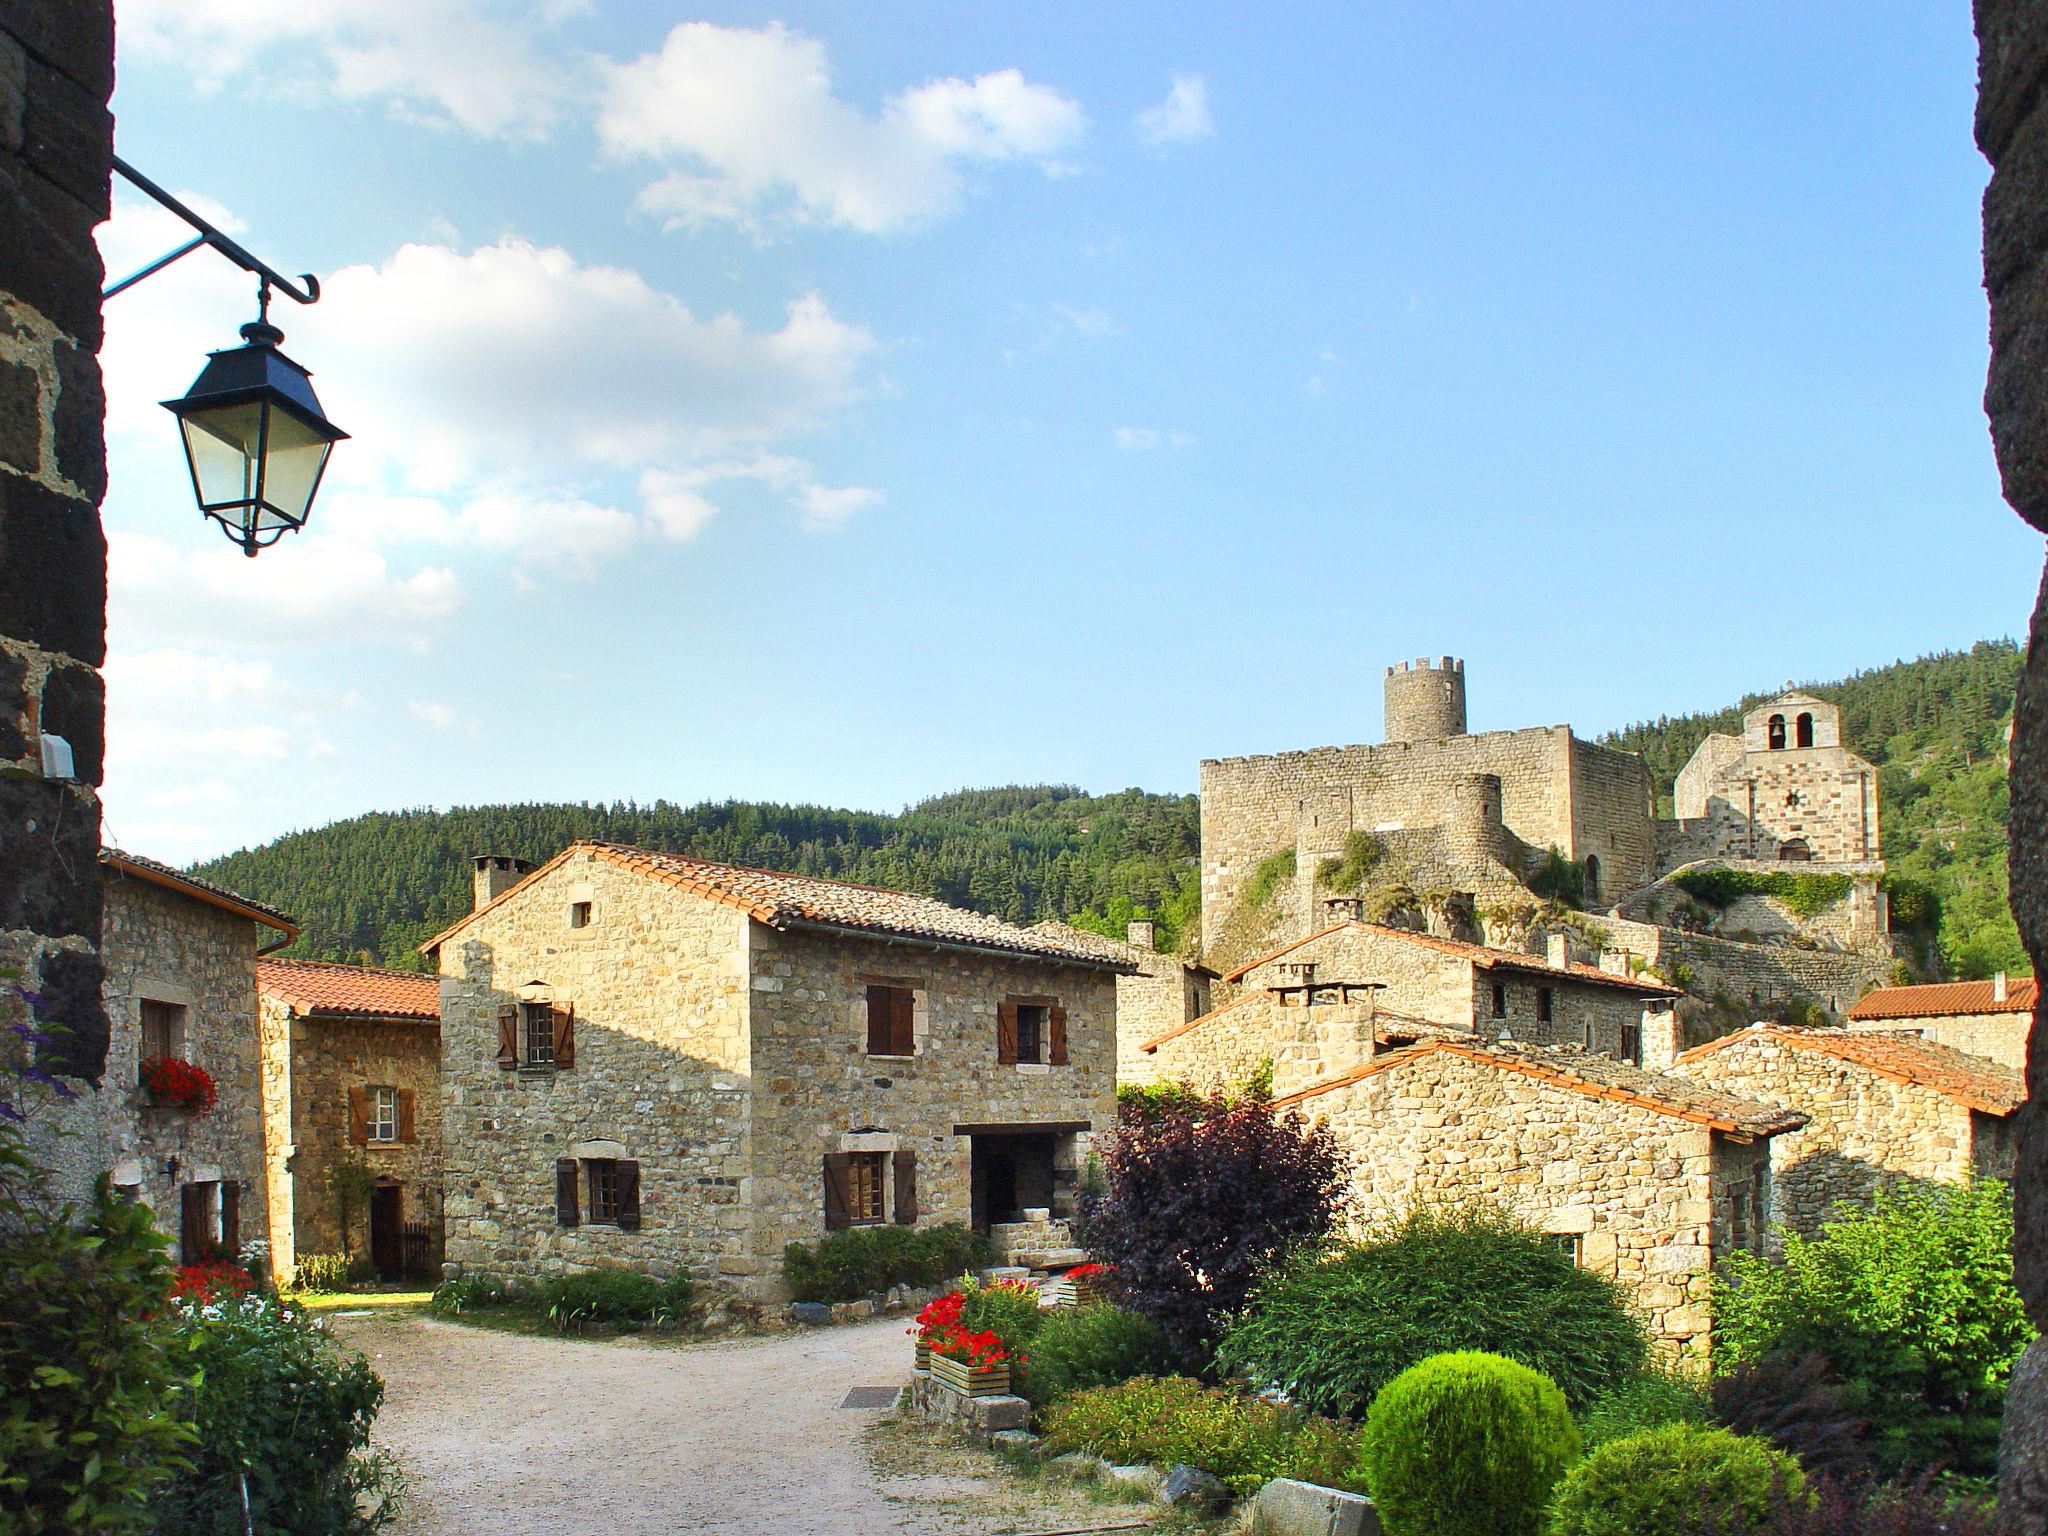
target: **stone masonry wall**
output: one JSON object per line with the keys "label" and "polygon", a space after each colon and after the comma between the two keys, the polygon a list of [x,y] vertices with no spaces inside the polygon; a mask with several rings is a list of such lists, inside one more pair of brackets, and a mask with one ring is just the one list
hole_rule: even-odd
{"label": "stone masonry wall", "polygon": [[1703,999],[1721,992],[1740,1004],[1760,1009],[1790,997],[1812,998],[1839,1014],[1872,988],[1888,982],[1894,963],[1890,955],[1736,941],[1602,915],[1596,924],[1608,932],[1612,946],[1641,957],[1646,965],[1675,984],[1679,966],[1685,967],[1687,992]]}
{"label": "stone masonry wall", "polygon": [[[111,159],[112,11],[109,0],[0,0],[0,962],[43,999],[37,1016],[65,1027],[57,1045],[41,1048],[44,1067],[94,1080],[105,1070],[109,1025],[101,1001],[100,809],[104,724],[105,547],[97,510],[105,489],[100,299],[103,271],[92,231],[108,214]],[[73,747],[75,780],[42,778],[39,733],[61,736]]]}
{"label": "stone masonry wall", "polygon": [[1910,1019],[1888,1019],[1847,1022],[1848,1029],[1870,1032],[1907,1034],[1985,1058],[2024,1072],[2031,1016],[2023,1012]]}
{"label": "stone masonry wall", "polygon": [[1265,1063],[1272,1063],[1274,1095],[1287,1095],[1362,1063],[1373,1054],[1374,1007],[1366,1004],[1323,1003],[1312,1007],[1262,991],[1246,995],[1236,1005],[1210,1015],[1196,1027],[1159,1046],[1149,1057],[1149,1081],[1189,1083],[1209,1093],[1236,1088]]}
{"label": "stone masonry wall", "polygon": [[1865,760],[1839,746],[1743,753],[1718,770],[1681,779],[1677,812],[1689,824],[1703,820],[1707,826],[1690,834],[1706,850],[1692,856],[1776,859],[1783,844],[1796,839],[1806,842],[1815,861],[1854,862],[1876,858],[1880,845],[1876,769]]}
{"label": "stone masonry wall", "polygon": [[1570,754],[1572,838],[1567,850],[1580,860],[1598,859],[1598,889],[1587,895],[1606,900],[1648,882],[1656,874],[1656,841],[1651,816],[1654,788],[1647,768],[1636,755],[1602,748],[1574,740]]}

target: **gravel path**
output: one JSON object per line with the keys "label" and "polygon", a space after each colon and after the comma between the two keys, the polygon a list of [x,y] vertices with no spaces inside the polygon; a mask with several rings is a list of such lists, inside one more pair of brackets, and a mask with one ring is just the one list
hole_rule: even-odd
{"label": "gravel path", "polygon": [[994,1457],[896,1421],[889,1411],[840,1408],[850,1387],[904,1385],[908,1351],[902,1320],[667,1348],[631,1340],[583,1341],[502,1333],[410,1314],[336,1318],[335,1332],[370,1355],[388,1385],[377,1440],[398,1453],[410,1478],[413,1499],[396,1536],[668,1536],[681,1532],[736,1536],[813,1532],[823,1536],[982,1536],[1120,1526],[1144,1514],[1064,1484],[1016,1478]]}

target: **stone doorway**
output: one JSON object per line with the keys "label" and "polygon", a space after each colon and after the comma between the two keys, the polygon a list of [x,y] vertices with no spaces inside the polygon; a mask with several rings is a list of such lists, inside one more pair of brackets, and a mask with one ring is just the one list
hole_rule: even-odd
{"label": "stone doorway", "polygon": [[1048,1133],[1005,1133],[971,1135],[971,1208],[974,1230],[986,1233],[991,1225],[1016,1222],[1026,1208],[1050,1208],[1054,1198],[1054,1167],[1055,1135]]}

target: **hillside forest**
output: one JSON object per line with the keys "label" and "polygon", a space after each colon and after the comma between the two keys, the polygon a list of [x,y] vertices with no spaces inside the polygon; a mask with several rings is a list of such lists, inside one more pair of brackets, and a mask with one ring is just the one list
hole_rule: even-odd
{"label": "hillside forest", "polygon": [[[197,864],[193,872],[295,914],[305,930],[289,954],[423,969],[417,946],[469,907],[472,855],[495,851],[542,862],[576,839],[596,839],[914,891],[1025,923],[1055,916],[1116,937],[1134,917],[1154,920],[1162,948],[1191,945],[1199,928],[1199,812],[1196,797],[1131,790],[1096,796],[1062,785],[970,789],[921,801],[896,814],[740,801],[688,805],[547,803],[374,812]],[[1927,934],[1926,970],[1970,977],[2029,968],[2006,906],[2006,737],[2021,656],[2003,639],[1858,673],[1839,682],[1801,685],[1841,707],[1844,739],[1879,768],[1884,847],[1896,891],[1917,893],[1916,911],[1895,897],[1896,916]],[[1718,711],[1645,721],[1599,739],[1644,756],[1666,816],[1676,773],[1708,732],[1739,732],[1742,711],[1769,696],[1759,692]]]}

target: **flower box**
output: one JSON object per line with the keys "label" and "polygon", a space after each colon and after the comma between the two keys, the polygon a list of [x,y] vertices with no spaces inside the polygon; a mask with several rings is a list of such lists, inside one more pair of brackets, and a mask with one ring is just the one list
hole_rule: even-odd
{"label": "flower box", "polygon": [[203,1067],[175,1056],[166,1056],[145,1061],[141,1067],[141,1085],[149,1107],[180,1110],[202,1118],[212,1111],[217,1101],[217,1088],[213,1078]]}
{"label": "flower box", "polygon": [[915,1369],[921,1371],[931,1370],[932,1352],[930,1344],[925,1339],[917,1339],[915,1343]]}
{"label": "flower box", "polygon": [[1008,1361],[994,1365],[978,1366],[940,1354],[933,1354],[929,1362],[933,1380],[970,1397],[1007,1395],[1010,1391],[1010,1367]]}

